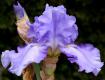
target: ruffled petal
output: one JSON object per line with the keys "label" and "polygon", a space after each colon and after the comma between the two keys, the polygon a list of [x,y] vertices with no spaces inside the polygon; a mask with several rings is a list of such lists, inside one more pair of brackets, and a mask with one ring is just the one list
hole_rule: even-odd
{"label": "ruffled petal", "polygon": [[79,66],[79,71],[81,71],[85,70],[86,74],[87,73],[91,72],[94,73],[95,76],[98,74],[101,69],[101,67],[102,67],[104,63],[102,61],[101,63],[100,56],[100,51],[92,45],[90,44],[85,44],[83,45],[78,45],[80,46],[74,45],[69,46],[71,47],[61,48],[61,51],[68,56],[68,60],[72,62],[73,64],[74,62],[77,63]]}
{"label": "ruffled petal", "polygon": [[41,46],[37,44],[30,44],[25,47],[23,48],[18,47],[18,53],[17,53],[14,51],[6,51],[2,53],[2,57],[1,60],[4,67],[7,67],[11,62],[11,65],[9,69],[9,71],[19,76],[20,76],[24,68],[26,68],[29,64],[34,62],[35,63],[40,63],[40,61],[41,61],[46,57],[47,53],[47,47],[45,46]]}
{"label": "ruffled petal", "polygon": [[14,51],[11,51],[7,50],[3,52],[2,51],[1,60],[3,67],[7,68],[9,65],[11,61],[10,60],[10,53],[14,53]]}
{"label": "ruffled petal", "polygon": [[[76,18],[73,16],[71,16],[67,15],[66,10],[64,7],[65,6],[60,5],[62,6],[56,6],[58,7],[49,6],[47,3],[45,10],[41,16],[37,17],[35,17],[35,21],[30,27],[29,33],[31,37],[35,37],[38,43],[46,43],[48,46],[53,47],[63,46],[74,42],[78,35],[78,29],[75,23],[76,22]],[[33,30],[35,31],[34,36],[33,34]]]}

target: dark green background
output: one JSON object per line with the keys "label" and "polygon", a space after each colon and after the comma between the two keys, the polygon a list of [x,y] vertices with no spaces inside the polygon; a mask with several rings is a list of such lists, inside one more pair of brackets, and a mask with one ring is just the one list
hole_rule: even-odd
{"label": "dark green background", "polygon": [[[79,30],[79,34],[78,38],[75,43],[88,43],[95,44],[93,45],[100,49],[101,54],[101,58],[104,63],[105,61],[105,5],[105,0],[20,0],[21,5],[24,7],[31,21],[33,21],[34,17],[34,16],[38,16],[41,15],[44,10],[45,6],[46,2],[47,3],[54,6],[63,5],[65,6],[69,15],[73,15],[76,16],[77,22],[76,22],[78,26]],[[19,36],[16,29],[17,28],[15,24],[16,20],[15,15],[13,11],[13,4],[17,2],[13,0],[3,0],[1,1],[0,2],[0,53],[5,50],[8,49],[17,49],[15,48],[19,45],[25,44],[24,43]],[[91,73],[87,74],[84,72],[78,72],[78,66],[75,64],[71,64],[66,58],[66,56],[62,55],[61,55],[57,64],[57,70],[56,68],[55,74],[56,80],[105,80],[105,67],[104,65],[98,76],[96,77]],[[17,76],[10,73],[0,65],[0,80],[22,80],[22,78]]]}

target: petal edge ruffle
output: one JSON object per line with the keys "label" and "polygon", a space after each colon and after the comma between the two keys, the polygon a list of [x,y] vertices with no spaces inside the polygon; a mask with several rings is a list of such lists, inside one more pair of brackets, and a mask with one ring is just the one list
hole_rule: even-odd
{"label": "petal edge ruffle", "polygon": [[79,71],[81,71],[85,70],[86,73],[92,72],[96,77],[101,69],[101,67],[102,67],[104,63],[102,61],[101,63],[100,56],[100,51],[92,45],[90,44],[85,44],[83,45],[78,45],[80,46],[74,45],[69,46],[71,47],[61,48],[61,51],[66,55],[68,56],[66,57],[70,57],[67,59],[73,63],[75,62],[76,63],[79,65]]}
{"label": "petal edge ruffle", "polygon": [[23,69],[27,67],[30,63],[40,63],[40,61],[41,61],[46,57],[47,53],[47,47],[46,46],[42,46],[35,44],[30,44],[26,46],[27,47],[21,48],[19,46],[18,50],[18,53],[17,53],[14,51],[6,51],[2,53],[2,59],[1,57],[2,65],[6,68],[11,62],[11,65],[9,69],[9,71],[19,76],[22,74]]}

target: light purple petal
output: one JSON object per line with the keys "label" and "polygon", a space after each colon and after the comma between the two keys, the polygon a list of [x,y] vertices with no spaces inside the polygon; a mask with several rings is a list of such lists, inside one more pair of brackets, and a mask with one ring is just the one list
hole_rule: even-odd
{"label": "light purple petal", "polygon": [[86,44],[78,46],[76,45],[70,45],[70,47],[61,48],[61,51],[68,56],[68,60],[72,62],[73,63],[74,62],[78,64],[79,66],[79,71],[81,71],[85,70],[86,74],[87,73],[91,72],[95,74],[93,75],[97,75],[101,69],[102,65],[103,67],[103,62],[101,62],[100,57],[100,51],[92,45],[90,44]]}
{"label": "light purple petal", "polygon": [[[73,43],[76,39],[78,35],[78,29],[75,23],[76,22],[76,18],[74,16],[70,16],[66,14],[66,9],[62,5],[57,7],[49,6],[47,3],[46,8],[42,15],[38,17],[35,17],[35,21],[32,25],[34,26],[30,26],[29,34],[32,34],[31,37],[35,37],[38,43],[46,43],[48,46],[53,47],[63,46],[69,44],[69,43]],[[33,36],[33,31],[32,29],[36,30],[35,31],[34,35]]]}
{"label": "light purple petal", "polygon": [[13,51],[11,51],[7,50],[3,52],[2,51],[1,60],[3,67],[7,68],[9,65],[11,61],[10,60],[10,54],[15,52]]}
{"label": "light purple petal", "polygon": [[34,62],[35,63],[40,63],[40,61],[41,61],[46,57],[47,53],[47,47],[45,46],[41,46],[37,44],[30,44],[25,47],[23,48],[18,47],[18,53],[17,53],[14,51],[6,51],[2,53],[2,57],[1,60],[4,67],[7,67],[11,62],[11,65],[9,69],[9,71],[19,76],[20,76],[24,68],[26,68],[29,64]]}
{"label": "light purple petal", "polygon": [[[30,27],[28,31],[27,36],[29,38],[34,38],[35,40],[35,29],[34,24],[32,24],[29,22],[27,22],[28,26]],[[32,42],[36,42],[34,39]]]}
{"label": "light purple petal", "polygon": [[25,10],[24,9],[20,4],[18,1],[18,5],[14,5],[13,8],[14,6],[14,10],[18,19],[19,19],[23,18],[25,14]]}

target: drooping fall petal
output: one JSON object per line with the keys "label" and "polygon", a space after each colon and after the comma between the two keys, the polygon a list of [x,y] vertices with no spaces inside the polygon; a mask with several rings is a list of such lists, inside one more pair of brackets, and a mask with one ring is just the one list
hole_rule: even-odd
{"label": "drooping fall petal", "polygon": [[61,50],[66,56],[67,54],[68,59],[71,63],[75,63],[74,62],[78,64],[79,66],[79,71],[81,71],[85,70],[86,74],[87,73],[91,72],[95,74],[93,75],[97,75],[101,69],[102,65],[103,67],[103,62],[101,62],[100,58],[100,54],[99,50],[92,45],[90,44],[86,44],[78,46],[76,45],[72,45],[69,47],[61,48]]}
{"label": "drooping fall petal", "polygon": [[30,44],[25,47],[23,48],[18,47],[18,51],[16,54],[16,52],[12,50],[12,51],[7,50],[3,52],[2,53],[2,58],[1,56],[2,65],[6,68],[10,63],[11,65],[9,69],[9,71],[19,76],[20,76],[23,70],[24,69],[31,63],[40,63],[40,61],[41,61],[46,57],[47,53],[47,47],[45,46],[41,46],[37,44]]}

